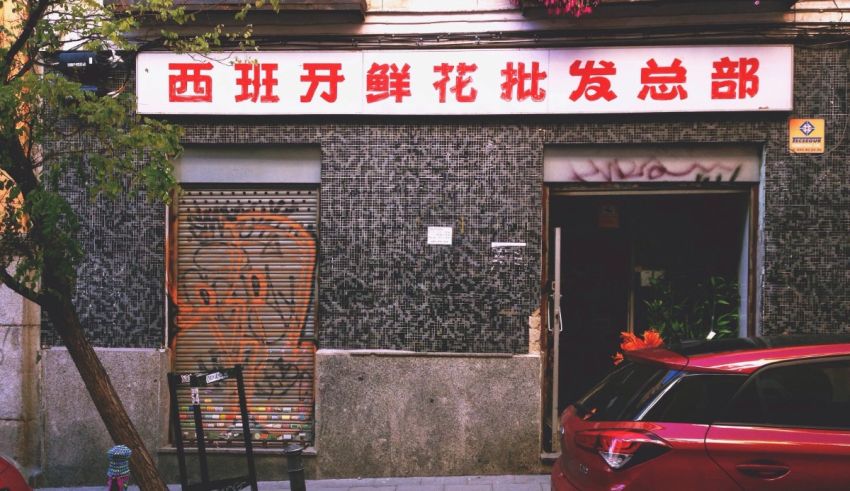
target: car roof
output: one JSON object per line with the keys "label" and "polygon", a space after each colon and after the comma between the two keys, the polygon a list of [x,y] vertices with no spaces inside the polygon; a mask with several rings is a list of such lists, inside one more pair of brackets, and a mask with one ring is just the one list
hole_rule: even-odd
{"label": "car roof", "polygon": [[751,373],[768,364],[778,362],[830,356],[850,355],[850,334],[838,335],[790,335],[744,338],[734,338],[705,341],[687,341],[664,347],[626,352],[626,358],[664,365],[672,368],[696,371],[730,373]]}

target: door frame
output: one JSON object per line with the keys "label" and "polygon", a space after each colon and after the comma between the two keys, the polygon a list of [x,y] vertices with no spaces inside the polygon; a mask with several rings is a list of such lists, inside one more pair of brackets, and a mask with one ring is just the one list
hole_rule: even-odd
{"label": "door frame", "polygon": [[747,219],[747,289],[746,293],[747,309],[747,336],[756,336],[760,328],[757,317],[759,275],[757,266],[760,255],[760,191],[760,182],[724,182],[702,183],[687,182],[637,183],[608,183],[596,184],[563,182],[543,183],[542,193],[543,205],[542,257],[540,314],[541,322],[541,355],[542,361],[541,392],[542,396],[541,413],[541,454],[545,459],[557,455],[556,428],[550,428],[548,422],[554,419],[552,413],[553,347],[548,324],[549,294],[551,290],[553,253],[550,243],[552,239],[552,223],[550,212],[552,199],[557,197],[602,196],[640,196],[734,194],[746,196],[748,202]]}

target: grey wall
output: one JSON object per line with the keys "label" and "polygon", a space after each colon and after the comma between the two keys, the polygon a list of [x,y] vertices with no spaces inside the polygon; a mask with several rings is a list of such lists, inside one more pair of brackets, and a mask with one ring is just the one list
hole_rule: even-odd
{"label": "grey wall", "polygon": [[[527,347],[526,317],[539,305],[542,231],[542,158],[545,144],[752,143],[765,145],[764,218],[763,331],[767,333],[844,331],[850,328],[850,214],[850,168],[847,164],[848,140],[847,47],[796,48],[794,116],[826,118],[827,154],[795,155],[787,153],[787,113],[575,116],[499,118],[240,118],[185,118],[185,143],[316,144],[322,147],[319,283],[319,341],[322,348],[385,348],[430,351],[521,353]],[[162,246],[164,229],[162,209],[139,201],[127,201],[109,209],[82,201],[88,259],[83,267],[78,301],[95,343],[114,346],[153,346],[160,342],[163,319]],[[529,244],[516,265],[493,265],[490,241],[517,241]],[[453,226],[457,238],[451,248],[425,245],[427,225]]]}
{"label": "grey wall", "polygon": [[492,474],[526,474],[544,471],[539,461],[540,395],[540,357],[531,355],[495,357],[465,356],[421,356],[414,354],[361,353],[349,351],[320,350],[317,355],[317,443],[316,466],[319,478]]}
{"label": "grey wall", "polygon": [[[114,445],[109,436],[67,351],[63,348],[53,348],[42,351],[41,367],[43,382],[42,406],[43,440],[42,460],[43,464],[43,480],[41,484],[46,487],[88,484],[105,484],[107,465],[106,451]],[[165,444],[165,423],[168,407],[167,378],[168,352],[152,349],[100,349],[96,351],[133,423],[151,453],[156,457],[156,449]]]}
{"label": "grey wall", "polygon": [[[412,353],[368,353],[353,351],[320,350],[317,355],[317,452],[304,458],[309,478],[533,473],[546,471],[539,462],[540,394],[540,357],[532,355],[514,356],[423,356]],[[105,452],[113,445],[65,349],[54,348],[42,351],[44,441],[42,487],[103,484],[107,464]],[[167,397],[167,352],[145,349],[101,349],[96,350],[130,416],[169,482],[180,481],[174,451],[156,451],[167,446],[166,425]],[[285,460],[279,449],[256,448],[259,480],[286,480]],[[210,460],[216,478],[244,474],[245,459],[238,449],[212,450]],[[189,473],[197,478],[197,460],[189,458]]]}
{"label": "grey wall", "polygon": [[38,430],[38,378],[36,374],[36,354],[38,349],[39,329],[39,312],[35,306],[4,286],[0,285],[0,453],[13,459],[28,471],[34,471],[38,464],[37,441],[36,437]]}

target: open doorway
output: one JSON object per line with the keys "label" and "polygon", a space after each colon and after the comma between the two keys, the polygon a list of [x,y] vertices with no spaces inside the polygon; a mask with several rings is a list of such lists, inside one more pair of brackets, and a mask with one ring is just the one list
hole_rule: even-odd
{"label": "open doorway", "polygon": [[550,228],[561,228],[560,262],[562,331],[559,336],[558,391],[558,414],[609,373],[613,365],[612,356],[619,350],[620,332],[629,331],[638,334],[649,328],[663,329],[666,337],[695,338],[713,331],[715,336],[735,336],[747,333],[748,229],[749,192],[725,192],[721,193],[552,196],[550,203]]}
{"label": "open doorway", "polygon": [[613,355],[619,351],[621,331],[639,334],[652,327],[661,331],[665,341],[755,334],[758,209],[763,152],[759,144],[743,143],[718,144],[610,145],[552,145],[544,148],[545,249],[544,278],[550,288],[542,300],[548,334],[546,341],[543,442],[545,451],[558,452],[557,426],[560,413],[614,368]]}
{"label": "open doorway", "polygon": [[549,297],[548,385],[544,438],[549,450],[558,452],[556,432],[559,414],[614,369],[613,357],[619,350],[621,331],[639,334],[650,328],[661,330],[665,340],[754,335],[755,220],[757,201],[757,184],[687,189],[681,186],[620,190],[553,188],[548,189],[548,278],[559,277],[560,322],[556,321],[554,296]]}

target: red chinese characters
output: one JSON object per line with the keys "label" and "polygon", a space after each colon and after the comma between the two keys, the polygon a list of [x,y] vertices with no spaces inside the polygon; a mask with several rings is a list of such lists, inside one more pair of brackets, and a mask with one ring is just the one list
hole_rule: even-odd
{"label": "red chinese characters", "polygon": [[310,84],[306,94],[300,97],[300,102],[311,102],[318,88],[319,84],[327,84],[328,88],[320,94],[320,97],[327,102],[332,103],[337,100],[338,90],[338,84],[344,81],[345,77],[340,72],[342,68],[342,63],[304,63],[303,67],[306,73],[299,78],[303,82],[307,82]]}
{"label": "red chinese characters", "polygon": [[687,72],[680,59],[675,58],[670,66],[659,66],[654,58],[647,61],[647,66],[641,69],[641,83],[643,86],[638,96],[639,99],[645,100],[648,95],[653,100],[659,100],[664,101],[676,99],[686,99],[688,94],[683,85],[687,80],[686,76]]}
{"label": "red chinese characters", "polygon": [[569,71],[570,75],[580,77],[580,81],[578,87],[568,96],[571,100],[576,101],[583,96],[589,101],[594,101],[602,98],[607,101],[611,101],[617,97],[616,93],[611,89],[611,82],[608,77],[616,74],[616,68],[613,62],[607,61],[600,61],[597,67],[595,60],[587,60],[583,67],[580,60],[575,60],[570,67]]}
{"label": "red chinese characters", "polygon": [[366,88],[367,92],[366,99],[367,103],[372,103],[393,97],[395,103],[401,103],[404,97],[411,96],[410,85],[410,65],[406,63],[400,69],[395,63],[391,64],[383,64],[373,63],[366,74]]}
{"label": "red chinese characters", "polygon": [[724,57],[713,63],[714,70],[712,74],[711,99],[743,99],[747,97],[753,97],[759,92],[759,78],[756,74],[760,64],[758,58],[740,58],[734,61],[728,57]]}
{"label": "red chinese characters", "polygon": [[[236,102],[241,102],[249,100],[252,102],[269,103],[279,102],[279,97],[273,93],[274,87],[279,84],[275,74],[278,68],[278,63],[236,63],[233,68],[242,74],[236,81],[242,92],[234,97]],[[261,89],[262,86],[262,95],[260,95]]]}
{"label": "red chinese characters", "polygon": [[[446,103],[447,90],[455,94],[457,102],[465,103],[474,102],[477,96],[477,90],[473,87],[469,87],[472,81],[472,77],[467,75],[475,72],[478,68],[476,64],[468,64],[461,62],[456,66],[446,63],[432,67],[435,73],[440,73],[442,78],[433,84],[434,88],[438,91],[440,103]],[[456,70],[455,82],[449,90],[448,85],[451,79],[451,72]]]}
{"label": "red chinese characters", "polygon": [[170,74],[168,78],[168,98],[169,102],[212,102],[212,76],[202,73],[213,69],[213,65],[210,62],[204,63],[169,63],[168,68],[173,71],[176,70],[177,74]]}
{"label": "red chinese characters", "polygon": [[[258,52],[248,60],[236,57],[235,63],[180,55],[148,55],[159,62],[146,65],[145,77],[158,77],[156,84],[140,83],[140,93],[155,95],[155,100],[139,102],[139,107],[157,115],[163,111],[157,104],[168,104],[175,114],[436,114],[467,114],[473,107],[476,114],[502,114],[643,113],[650,112],[787,110],[793,67],[790,48],[758,47],[653,46],[632,48],[567,48],[477,51],[472,50],[343,52]],[[760,78],[770,79],[770,89],[760,93]]]}
{"label": "red chinese characters", "polygon": [[535,61],[531,63],[530,71],[526,71],[525,63],[519,61],[515,69],[513,62],[508,62],[505,68],[501,72],[504,81],[501,85],[502,92],[500,97],[504,100],[509,101],[513,99],[515,90],[517,101],[523,101],[529,98],[536,102],[541,101],[545,99],[546,91],[539,87],[539,82],[547,78],[547,73],[541,70],[539,62]]}

